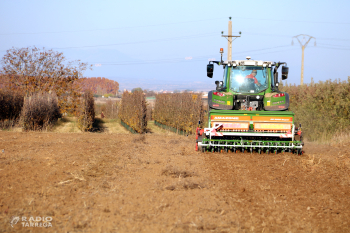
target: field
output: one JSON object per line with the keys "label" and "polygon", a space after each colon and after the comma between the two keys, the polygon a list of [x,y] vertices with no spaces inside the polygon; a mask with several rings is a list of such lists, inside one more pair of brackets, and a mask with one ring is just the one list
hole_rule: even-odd
{"label": "field", "polygon": [[[151,132],[143,135],[134,135],[128,132],[112,121],[98,119],[98,131],[91,133],[76,133],[73,119],[65,119],[51,132],[30,132],[0,131],[0,232],[350,232],[350,161],[349,142],[331,146],[306,142],[305,152],[301,157],[287,153],[275,155],[242,153],[204,153],[195,152],[195,136],[181,136],[159,129],[150,122]],[[22,219],[24,215],[28,220],[31,216],[52,217],[52,228],[26,227]],[[20,216],[20,221],[16,224],[10,225],[13,216]]]}

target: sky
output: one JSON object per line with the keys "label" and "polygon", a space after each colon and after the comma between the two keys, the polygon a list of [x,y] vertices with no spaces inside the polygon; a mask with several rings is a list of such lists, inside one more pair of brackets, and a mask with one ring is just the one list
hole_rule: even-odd
{"label": "sky", "polygon": [[84,73],[84,77],[104,77],[119,82],[121,90],[138,87],[151,90],[207,90],[215,89],[215,80],[222,80],[223,71],[221,67],[216,66],[212,80],[206,76],[206,69],[209,59],[220,60],[219,48],[224,48],[223,58],[227,61],[227,40],[221,36],[221,30],[227,35],[229,17],[232,17],[232,35],[242,35],[232,43],[232,60],[241,60],[249,56],[254,60],[276,61],[287,62],[289,69],[288,83],[300,85],[301,67],[301,46],[294,36],[305,34],[313,37],[305,49],[304,68],[304,83],[310,83],[312,78],[316,82],[332,79],[348,80],[350,60],[348,54],[350,50],[350,1],[341,0],[327,1],[329,0],[257,1],[248,0],[244,1],[211,1],[204,0],[198,1],[169,1],[165,0],[159,1],[109,1],[105,0],[93,1],[62,0],[38,1],[0,0],[0,59],[4,56],[7,50],[13,47],[18,48],[33,46],[63,52],[68,61],[79,60],[93,65],[93,70],[89,70]]}

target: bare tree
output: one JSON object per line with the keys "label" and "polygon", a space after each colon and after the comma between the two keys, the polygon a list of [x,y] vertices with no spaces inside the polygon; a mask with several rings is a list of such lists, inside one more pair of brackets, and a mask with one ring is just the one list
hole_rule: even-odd
{"label": "bare tree", "polygon": [[22,90],[27,96],[37,92],[54,92],[57,94],[60,107],[62,113],[72,108],[76,108],[78,99],[80,95],[79,91],[79,87],[75,81],[83,76],[83,72],[88,68],[93,69],[86,63],[84,63],[79,60],[71,61],[67,61],[63,53],[51,50],[41,49],[35,47],[19,48],[13,48],[9,49],[1,60],[2,67],[1,67],[0,71],[8,81],[10,87]]}
{"label": "bare tree", "polygon": [[10,48],[1,60],[2,66],[1,72],[6,75],[11,75],[11,83],[17,86],[25,88],[27,93],[41,91],[51,91],[57,89],[57,85],[62,83],[62,81],[71,82],[76,79],[82,77],[84,71],[89,67],[87,63],[80,62],[80,60],[70,61],[67,62],[63,53],[51,50],[40,49],[35,47],[29,47],[25,48]]}

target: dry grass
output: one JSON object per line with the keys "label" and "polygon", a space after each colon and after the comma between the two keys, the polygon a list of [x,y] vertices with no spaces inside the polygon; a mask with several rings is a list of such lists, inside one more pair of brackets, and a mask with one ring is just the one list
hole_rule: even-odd
{"label": "dry grass", "polygon": [[66,133],[81,133],[81,131],[77,126],[77,121],[75,117],[63,117],[59,119],[53,127],[52,130],[53,132]]}
{"label": "dry grass", "polygon": [[105,119],[100,119],[100,120],[103,125],[103,127],[107,130],[104,132],[108,133],[123,134],[130,134],[130,132],[123,127],[120,123],[120,120],[118,119],[111,119],[103,118]]}
{"label": "dry grass", "polygon": [[344,132],[336,134],[335,134],[332,139],[330,143],[330,145],[335,146],[333,145],[341,144],[341,145],[345,144],[349,144],[350,142],[350,133],[348,132]]}
{"label": "dry grass", "polygon": [[148,126],[148,132],[152,133],[150,134],[161,135],[176,135],[176,133],[170,131],[159,127],[154,124],[154,121],[148,121],[147,128]]}

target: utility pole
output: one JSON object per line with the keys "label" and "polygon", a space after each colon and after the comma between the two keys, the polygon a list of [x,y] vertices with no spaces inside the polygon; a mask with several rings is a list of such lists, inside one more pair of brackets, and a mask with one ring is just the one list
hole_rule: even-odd
{"label": "utility pole", "polygon": [[232,60],[232,25],[231,16],[230,19],[228,23],[228,50],[227,57],[228,55],[228,60]]}
{"label": "utility pole", "polygon": [[[233,42],[232,38],[234,37],[236,38],[241,36],[232,36],[232,24],[231,17],[229,17],[228,28],[228,35],[223,35],[221,36],[227,38],[228,42],[228,47],[227,58],[228,60],[232,60],[232,40]],[[223,34],[223,30],[221,33]],[[238,33],[241,34],[241,32]]]}
{"label": "utility pole", "polygon": [[[314,46],[316,46],[316,38],[313,37],[305,34],[299,34],[301,35],[294,36],[292,39],[292,46],[293,44],[293,39],[296,38],[301,46],[302,50],[302,54],[301,71],[301,81],[300,85],[303,85],[304,75],[304,51],[306,47],[310,41],[311,39],[315,39]],[[300,41],[299,37],[303,37]],[[306,38],[307,36],[308,38],[308,39]],[[304,43],[304,44],[302,43],[303,41]]]}

